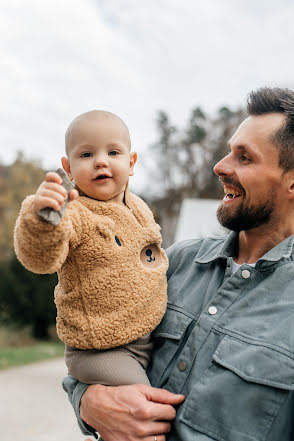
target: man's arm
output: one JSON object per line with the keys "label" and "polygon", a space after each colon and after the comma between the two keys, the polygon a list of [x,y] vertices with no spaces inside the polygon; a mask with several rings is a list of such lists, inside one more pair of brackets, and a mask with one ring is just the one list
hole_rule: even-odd
{"label": "man's arm", "polygon": [[[119,386],[115,387],[99,385],[92,385],[87,388],[85,384],[81,387],[82,383],[76,382],[75,388],[71,390],[71,396],[69,391],[69,398],[73,405],[78,419],[79,424],[84,434],[92,434],[89,430],[85,432],[85,428],[94,427],[102,437],[104,441],[134,441],[144,439],[154,441],[154,436],[157,436],[157,441],[165,441],[165,435],[170,429],[170,422],[177,416],[173,406],[181,403],[184,399],[184,395],[175,395],[163,389],[157,389],[150,386],[142,385]],[[80,403],[80,413],[77,411]],[[76,402],[79,397],[81,402]],[[82,423],[86,422],[87,426]]]}
{"label": "man's arm", "polygon": [[68,395],[69,400],[73,407],[77,420],[80,429],[83,434],[93,436],[96,438],[98,438],[94,429],[86,424],[82,419],[80,415],[80,406],[81,398],[87,389],[88,385],[80,382],[73,377],[69,375],[64,378],[62,384],[63,388]]}

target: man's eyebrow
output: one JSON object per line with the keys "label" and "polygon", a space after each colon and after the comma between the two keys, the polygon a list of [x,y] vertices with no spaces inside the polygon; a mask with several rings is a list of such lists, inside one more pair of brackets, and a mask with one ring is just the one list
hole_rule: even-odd
{"label": "man's eyebrow", "polygon": [[[238,145],[234,146],[234,150],[236,150],[240,152],[244,152],[245,151],[251,153],[253,153],[253,148],[246,144],[241,143],[243,144],[236,144]],[[232,147],[230,141],[228,141],[227,145],[230,150],[232,150]]]}

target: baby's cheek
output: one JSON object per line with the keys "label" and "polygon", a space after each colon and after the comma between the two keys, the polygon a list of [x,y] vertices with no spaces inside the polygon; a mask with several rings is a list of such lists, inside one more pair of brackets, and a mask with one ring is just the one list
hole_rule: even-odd
{"label": "baby's cheek", "polygon": [[141,250],[140,258],[143,265],[147,267],[154,268],[158,267],[162,262],[161,254],[159,249],[157,245],[156,244],[152,244],[143,248],[142,252]]}

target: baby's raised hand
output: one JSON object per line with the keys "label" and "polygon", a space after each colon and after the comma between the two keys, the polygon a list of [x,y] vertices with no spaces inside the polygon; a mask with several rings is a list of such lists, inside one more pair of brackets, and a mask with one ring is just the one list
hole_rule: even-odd
{"label": "baby's raised hand", "polygon": [[[57,172],[48,172],[45,177],[45,181],[42,182],[37,191],[34,201],[34,210],[37,215],[41,210],[48,207],[56,211],[60,210],[63,206],[67,198],[67,192],[62,185],[62,179]],[[70,201],[78,197],[78,191],[74,189],[69,192],[68,200]]]}

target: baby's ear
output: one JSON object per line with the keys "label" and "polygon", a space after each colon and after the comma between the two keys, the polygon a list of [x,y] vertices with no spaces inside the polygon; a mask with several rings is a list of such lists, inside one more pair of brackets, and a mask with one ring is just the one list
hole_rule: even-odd
{"label": "baby's ear", "polygon": [[61,160],[63,168],[71,180],[73,179],[71,174],[70,165],[69,159],[66,157],[62,157]]}
{"label": "baby's ear", "polygon": [[129,176],[133,176],[134,174],[134,167],[137,160],[137,153],[135,152],[131,152],[130,157],[130,167]]}

